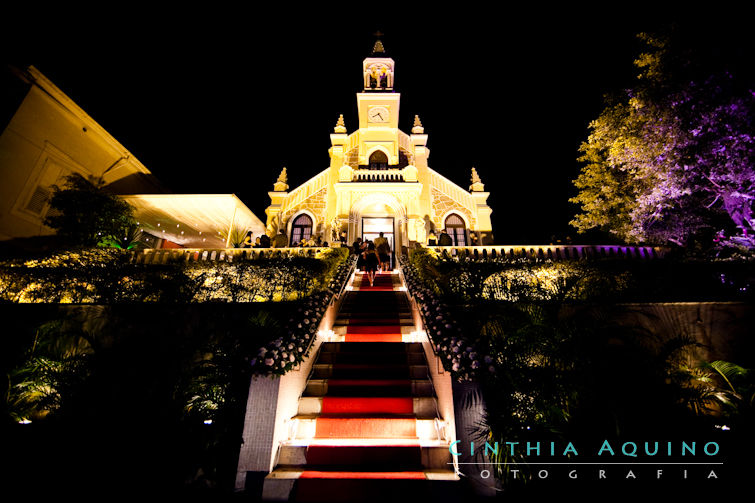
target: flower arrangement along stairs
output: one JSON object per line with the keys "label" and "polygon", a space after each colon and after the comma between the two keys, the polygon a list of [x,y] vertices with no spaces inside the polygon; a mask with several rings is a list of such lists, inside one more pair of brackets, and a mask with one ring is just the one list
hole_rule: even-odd
{"label": "flower arrangement along stairs", "polygon": [[281,447],[276,468],[266,477],[264,499],[290,499],[294,501],[397,501],[432,498],[437,501],[460,497],[442,420],[439,415],[433,386],[428,376],[427,365],[421,342],[413,342],[413,324],[410,305],[397,273],[382,273],[376,276],[374,287],[370,285],[366,274],[357,273],[352,288],[342,304],[330,341],[322,344],[304,392],[299,401],[298,414],[292,419],[289,439]]}

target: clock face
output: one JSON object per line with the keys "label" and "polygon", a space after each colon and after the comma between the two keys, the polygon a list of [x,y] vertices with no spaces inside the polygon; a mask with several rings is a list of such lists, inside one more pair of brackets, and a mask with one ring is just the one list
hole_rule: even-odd
{"label": "clock face", "polygon": [[377,106],[370,109],[368,115],[369,122],[388,122],[389,118],[389,112],[387,108],[381,106]]}

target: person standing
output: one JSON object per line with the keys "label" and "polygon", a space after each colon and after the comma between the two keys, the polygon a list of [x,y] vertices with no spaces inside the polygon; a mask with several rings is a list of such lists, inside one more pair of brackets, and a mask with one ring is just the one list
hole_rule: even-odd
{"label": "person standing", "polygon": [[357,271],[361,270],[363,265],[362,249],[361,248],[362,242],[361,238],[357,238],[352,245],[351,252],[353,255],[357,255],[357,262],[356,267]]}
{"label": "person standing", "polygon": [[270,237],[266,234],[263,233],[259,238],[260,242],[260,247],[263,248],[270,248],[271,244],[271,242]]}
{"label": "person standing", "polygon": [[283,229],[281,229],[279,233],[280,234],[277,234],[272,244],[274,248],[284,248],[288,246],[288,239]]}
{"label": "person standing", "polygon": [[437,239],[434,230],[430,230],[429,234],[428,235],[428,246],[436,246],[437,244]]}
{"label": "person standing", "polygon": [[439,237],[438,241],[438,245],[441,246],[452,246],[453,244],[452,238],[451,238],[446,229],[443,229]]}
{"label": "person standing", "polygon": [[376,272],[380,266],[380,260],[376,250],[375,244],[370,241],[364,254],[365,269],[368,275],[370,286],[374,286],[374,280]]}
{"label": "person standing", "polygon": [[374,243],[376,248],[381,265],[381,270],[387,272],[389,271],[390,263],[390,252],[391,254],[390,245],[388,239],[384,237],[384,233],[380,231],[379,237],[375,239]]}

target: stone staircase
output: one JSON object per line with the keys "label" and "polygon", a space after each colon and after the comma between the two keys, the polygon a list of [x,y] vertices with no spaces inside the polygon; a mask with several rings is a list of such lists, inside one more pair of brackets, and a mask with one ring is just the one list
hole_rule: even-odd
{"label": "stone staircase", "polygon": [[298,412],[290,421],[289,439],[281,445],[276,467],[265,479],[263,498],[269,500],[316,501],[398,501],[435,496],[436,500],[445,500],[458,491],[458,478],[454,473],[443,421],[438,414],[435,393],[428,375],[427,364],[421,343],[412,341],[414,328],[410,305],[399,275],[384,273],[377,276],[374,286],[370,286],[366,276],[357,272],[352,288],[344,300],[329,341],[322,344],[305,389],[299,401]]}

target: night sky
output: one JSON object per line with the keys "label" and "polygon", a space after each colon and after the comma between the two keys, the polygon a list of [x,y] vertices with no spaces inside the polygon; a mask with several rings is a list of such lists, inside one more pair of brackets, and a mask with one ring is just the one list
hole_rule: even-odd
{"label": "night sky", "polygon": [[634,34],[677,24],[715,41],[721,33],[747,34],[744,14],[724,11],[683,13],[672,9],[644,9],[634,4],[631,12],[553,10],[537,5],[525,13],[493,13],[485,9],[456,12],[389,10],[387,15],[336,16],[336,4],[302,13],[291,4],[287,9],[253,16],[236,12],[183,11],[155,17],[125,14],[96,20],[77,18],[63,27],[55,23],[31,37],[22,28],[11,44],[13,65],[33,64],[137,157],[171,192],[236,193],[263,221],[268,192],[283,166],[287,166],[291,189],[328,167],[329,136],[341,112],[350,134],[357,127],[356,93],[361,91],[361,62],[370,52],[379,29],[387,52],[396,62],[396,90],[402,94],[400,128],[409,133],[415,113],[419,115],[427,133],[431,167],[467,189],[471,167],[476,167],[488,191],[497,244],[543,243],[570,235],[577,241],[604,239],[599,236],[578,237],[568,223],[578,208],[567,201],[576,193],[571,182],[579,172],[577,147],[588,136],[587,124],[601,112],[604,94],[630,87],[635,70],[631,63],[641,48]]}

